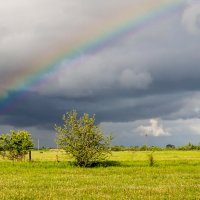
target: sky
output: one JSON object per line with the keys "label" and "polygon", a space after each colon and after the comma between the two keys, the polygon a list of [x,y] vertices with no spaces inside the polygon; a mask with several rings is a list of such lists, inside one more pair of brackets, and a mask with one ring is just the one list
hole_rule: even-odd
{"label": "sky", "polygon": [[[62,114],[75,109],[80,115],[84,113],[96,114],[96,121],[101,127],[105,134],[112,133],[114,138],[113,145],[138,146],[145,144],[163,146],[169,144],[184,145],[190,142],[197,145],[200,141],[200,15],[200,0],[182,0],[180,8],[170,12],[166,9],[161,10],[165,15],[159,15],[153,19],[147,19],[145,24],[136,30],[132,27],[133,31],[126,32],[110,41],[100,41],[101,46],[91,50],[81,49],[81,43],[86,43],[107,31],[111,33],[117,27],[121,27],[125,21],[135,15],[140,17],[145,15],[140,11],[144,8],[147,15],[151,5],[155,6],[160,3],[172,2],[172,0],[111,0],[107,1],[91,0],[18,0],[14,1],[8,0],[0,0],[0,133],[6,133],[10,130],[26,129],[32,133],[35,143],[39,138],[41,146],[51,147],[55,145],[55,137],[54,124],[62,124]],[[72,62],[59,58],[75,46],[78,52]],[[44,70],[58,58],[60,59],[53,70]],[[29,84],[31,77],[35,80]]]}

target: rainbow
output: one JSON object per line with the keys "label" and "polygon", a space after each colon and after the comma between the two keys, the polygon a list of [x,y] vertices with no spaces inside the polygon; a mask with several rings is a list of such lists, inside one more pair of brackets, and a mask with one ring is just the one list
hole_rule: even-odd
{"label": "rainbow", "polygon": [[23,78],[14,82],[10,84],[10,91],[5,94],[0,94],[0,114],[5,113],[12,109],[23,99],[28,95],[28,91],[32,88],[45,84],[51,79],[49,73],[57,75],[68,66],[74,62],[80,59],[80,54],[88,55],[86,54],[96,53],[110,46],[120,40],[138,32],[160,20],[164,18],[172,15],[177,13],[182,10],[185,6],[185,0],[140,0],[140,3],[135,4],[127,9],[125,14],[120,14],[119,17],[112,20],[103,24],[97,31],[93,30],[89,30],[89,34],[76,39],[70,44],[66,44],[67,48],[61,47],[59,52],[54,53],[55,56],[51,57],[44,61],[31,67],[31,70],[23,74]]}

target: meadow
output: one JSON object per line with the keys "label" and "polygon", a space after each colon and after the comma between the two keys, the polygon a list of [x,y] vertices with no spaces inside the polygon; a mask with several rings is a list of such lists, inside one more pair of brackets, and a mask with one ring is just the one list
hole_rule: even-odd
{"label": "meadow", "polygon": [[154,166],[149,166],[149,156],[152,152],[144,151],[135,151],[113,152],[108,161],[99,166],[91,168],[82,168],[73,166],[70,157],[66,155],[63,151],[51,150],[46,151],[32,151],[32,162],[14,162],[0,159],[0,200],[37,199],[41,199],[45,200],[49,199],[62,200],[66,199],[73,200],[78,199],[95,200],[116,199],[114,200],[133,199],[151,200],[162,199],[192,199],[200,199],[200,151],[157,151],[153,153],[154,161]]}

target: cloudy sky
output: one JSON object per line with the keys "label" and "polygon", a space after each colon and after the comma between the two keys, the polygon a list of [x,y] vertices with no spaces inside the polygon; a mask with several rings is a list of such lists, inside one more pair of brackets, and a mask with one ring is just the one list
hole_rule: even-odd
{"label": "cloudy sky", "polygon": [[[39,138],[42,146],[54,146],[54,124],[59,124],[64,113],[73,109],[77,110],[80,114],[85,112],[96,115],[96,119],[106,134],[112,132],[114,137],[113,144],[131,146],[143,144],[165,146],[166,144],[183,145],[189,142],[196,144],[200,142],[200,0],[182,0],[175,9],[175,0],[111,0],[107,1],[91,0],[9,0],[0,0],[0,133],[5,133],[11,129],[26,129],[32,132],[35,141]],[[135,30],[133,26],[129,34],[125,32],[108,43],[102,41],[102,47],[91,51],[81,50],[74,60],[70,63],[63,59],[53,70],[45,71],[46,67],[62,54],[70,50],[71,46],[76,45],[78,49],[82,42],[99,39],[95,36],[107,31],[111,33],[116,29],[112,27],[122,27],[127,19],[141,18],[146,14],[147,18],[145,22]],[[148,11],[153,8],[156,13],[156,6],[171,3],[173,10],[163,6],[160,14],[152,18]],[[34,84],[27,84],[31,77],[35,79]],[[142,23],[139,19],[138,24]]]}

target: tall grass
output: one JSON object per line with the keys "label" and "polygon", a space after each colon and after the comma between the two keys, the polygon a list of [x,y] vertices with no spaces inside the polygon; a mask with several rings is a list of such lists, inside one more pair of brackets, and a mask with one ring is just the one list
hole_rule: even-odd
{"label": "tall grass", "polygon": [[112,165],[112,162],[108,163],[107,167],[81,168],[73,166],[71,161],[68,156],[60,154],[60,162],[56,162],[56,152],[51,151],[42,153],[42,161],[40,152],[33,152],[33,162],[20,162],[0,161],[0,200],[27,199],[41,199],[45,200],[50,199],[62,200],[67,199],[71,200],[80,199],[93,199],[97,200],[114,199],[153,199],[199,199],[200,195],[200,152],[171,152],[154,152],[153,157],[157,164],[153,167],[149,167],[149,163],[148,156],[150,152],[114,152],[109,161],[116,161],[117,165]]}

